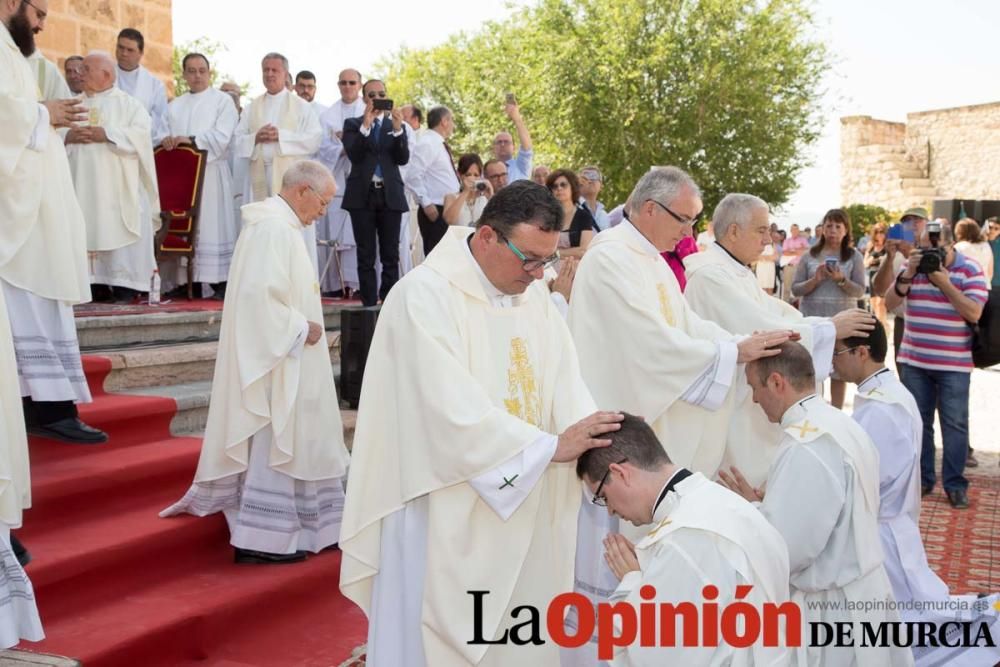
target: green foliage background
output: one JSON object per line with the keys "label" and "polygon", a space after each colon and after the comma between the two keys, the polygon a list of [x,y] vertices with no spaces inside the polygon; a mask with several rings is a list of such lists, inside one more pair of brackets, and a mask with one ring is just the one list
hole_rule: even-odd
{"label": "green foliage background", "polygon": [[[201,53],[209,60],[211,71],[211,86],[216,87],[233,78],[225,73],[220,73],[216,68],[216,53],[228,50],[224,44],[206,37],[201,37],[194,40],[173,46],[172,56],[173,97],[178,97],[188,92],[188,88],[183,76],[182,64],[184,56],[190,53]],[[248,83],[240,83],[241,92],[245,95],[248,88]]]}
{"label": "green foliage background", "polygon": [[674,164],[688,170],[702,187],[708,212],[727,191],[753,192],[775,206],[784,203],[796,188],[796,176],[806,164],[804,149],[818,138],[822,120],[820,83],[829,66],[827,49],[814,37],[813,16],[807,0],[541,0],[537,5],[516,11],[505,21],[487,23],[478,33],[454,35],[438,47],[401,50],[380,63],[392,97],[429,107],[441,103],[453,109],[458,127],[451,142],[456,152],[474,151],[486,156],[496,131],[513,128],[503,112],[504,92],[516,93],[536,147],[535,164],[575,168],[594,163],[606,174],[605,201],[622,202],[638,178],[652,165]]}

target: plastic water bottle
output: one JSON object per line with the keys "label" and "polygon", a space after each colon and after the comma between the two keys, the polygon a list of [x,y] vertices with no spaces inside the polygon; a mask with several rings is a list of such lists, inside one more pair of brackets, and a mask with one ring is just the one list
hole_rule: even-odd
{"label": "plastic water bottle", "polygon": [[148,298],[148,304],[151,306],[160,305],[160,293],[161,281],[158,269],[154,269],[151,279],[151,283]]}

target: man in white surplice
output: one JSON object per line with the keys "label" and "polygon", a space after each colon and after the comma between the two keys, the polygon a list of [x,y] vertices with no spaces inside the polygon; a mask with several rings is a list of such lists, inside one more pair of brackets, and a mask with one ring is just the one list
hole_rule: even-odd
{"label": "man in white surplice", "polygon": [[873,442],[855,421],[817,396],[815,374],[810,353],[798,342],[783,343],[780,355],[748,363],[745,374],[755,400],[771,421],[782,424],[783,436],[764,488],[751,486],[734,467],[731,474],[720,470],[722,482],[751,501],[760,503],[760,511],[785,539],[789,548],[791,599],[800,606],[803,624],[803,645],[795,650],[795,663],[801,667],[820,665],[825,667],[913,665],[913,656],[909,648],[866,646],[864,642],[843,646],[806,646],[810,622],[851,623],[853,636],[861,636],[863,622],[874,624],[899,621],[892,589],[885,570],[879,535],[879,454]]}
{"label": "man in white surplice", "polygon": [[[580,457],[576,471],[592,494],[590,502],[638,526],[654,526],[635,545],[618,533],[605,538],[605,558],[620,583],[610,598],[613,603],[625,602],[637,609],[648,600],[640,596],[642,586],[654,586],[655,594],[648,602],[677,604],[702,600],[704,586],[717,587],[720,609],[738,600],[737,586],[753,586],[750,595],[743,600],[761,611],[766,603],[780,605],[789,600],[788,550],[782,537],[748,501],[704,477],[672,463],[647,422],[627,414],[619,431],[609,435],[613,445],[588,451]],[[613,665],[624,667],[660,667],[667,664],[693,667],[714,665],[776,667],[789,664],[788,649],[781,645],[765,648],[762,637],[749,650],[728,645],[724,639],[715,647],[656,647],[640,647],[638,643],[617,649]]]}
{"label": "man in white surplice", "polygon": [[[822,382],[829,374],[834,340],[868,332],[875,320],[869,313],[856,309],[843,311],[833,318],[805,317],[790,304],[767,294],[760,287],[749,265],[755,262],[769,242],[769,206],[762,200],[749,194],[727,194],[717,206],[712,217],[714,240],[709,242],[705,250],[684,258],[687,281],[684,297],[693,311],[730,332],[742,335],[765,329],[787,328],[797,332],[803,345],[811,351],[818,380]],[[781,435],[779,426],[768,421],[760,409],[753,405],[748,385],[740,381],[735,388],[735,407],[726,436],[726,452],[723,466],[736,465],[753,486],[763,483]],[[764,449],[765,443],[773,448]]]}
{"label": "man in white surplice", "polygon": [[[547,189],[525,180],[492,197],[475,229],[454,227],[422,265],[402,277],[383,304],[366,366],[354,443],[342,539],[341,591],[369,615],[368,662],[376,666],[439,667],[456,665],[547,667],[558,663],[557,648],[550,639],[542,646],[469,644],[477,634],[493,640],[515,624],[510,611],[521,604],[545,608],[554,595],[571,589],[576,519],[582,495],[572,464],[583,451],[610,443],[600,436],[617,429],[622,414],[597,412],[580,376],[574,344],[540,277],[555,257],[562,217],[558,203]],[[486,590],[481,627],[474,628],[472,590]],[[403,348],[419,350],[419,354],[399,356]]]}
{"label": "man in white surplice", "polygon": [[321,117],[328,107],[322,104],[315,99],[317,91],[317,81],[314,73],[308,70],[302,70],[295,76],[294,85],[294,90],[297,95],[311,105],[316,113],[317,117]]}
{"label": "man in white surplice", "polygon": [[38,48],[27,58],[35,73],[42,100],[46,101],[71,98],[73,94],[57,65],[45,57]]}
{"label": "man in white surplice", "polygon": [[284,563],[297,561],[338,543],[344,495],[343,482],[349,459],[344,440],[318,285],[306,254],[301,226],[312,224],[335,195],[335,182],[322,164],[305,159],[286,169],[279,195],[244,207],[243,226],[231,267],[205,436],[194,484],[180,501],[161,513],[163,517],[185,512],[200,516],[223,510],[229,523],[236,563]]}
{"label": "man in white surplice", "polygon": [[[203,54],[191,53],[184,57],[182,64],[184,78],[190,91],[174,100],[168,105],[168,122],[170,135],[161,142],[165,149],[171,150],[179,146],[190,145],[208,151],[198,224],[198,235],[195,249],[194,282],[209,283],[218,298],[224,296],[227,277],[238,233],[232,202],[233,179],[228,160],[230,145],[239,117],[229,95],[211,87],[211,70],[207,59]],[[184,285],[187,281],[186,271],[176,271],[175,282]]]}
{"label": "man in white surplice", "polygon": [[119,33],[116,44],[117,69],[115,83],[117,87],[137,99],[151,117],[151,137],[152,145],[156,145],[168,134],[166,89],[162,82],[141,64],[144,52],[144,36],[135,28],[125,28]]}
{"label": "man in white surplice", "polygon": [[[692,225],[703,209],[699,190],[688,174],[674,167],[655,167],[641,178],[629,198],[629,219],[595,236],[576,271],[567,320],[580,356],[581,371],[600,409],[622,409],[647,419],[673,462],[712,478],[722,460],[727,426],[738,379],[737,365],[772,352],[766,349],[789,339],[788,332],[778,331],[737,338],[714,323],[701,319],[687,305],[674,275],[659,253],[673,249],[688,226]],[[576,570],[577,591],[599,602],[617,585],[600,556],[604,535],[619,531],[618,521],[585,505],[581,512]],[[584,647],[573,664],[593,665],[594,652]],[[622,531],[636,538],[642,533],[623,526]]]}
{"label": "man in white surplice", "polygon": [[[317,159],[331,170],[336,180],[338,193],[324,217],[317,222],[317,235],[319,239],[335,242],[338,248],[326,246],[318,249],[319,267],[321,271],[329,264],[329,268],[322,278],[321,288],[324,293],[339,292],[347,289],[356,291],[359,287],[356,245],[349,213],[342,209],[343,195],[351,165],[342,143],[344,120],[364,115],[365,102],[361,95],[361,73],[354,69],[345,69],[339,73],[338,85],[341,97],[320,116],[323,136]],[[335,251],[336,257],[330,258]]]}
{"label": "man in white surplice", "polygon": [[117,301],[131,301],[137,293],[149,290],[151,277],[156,267],[153,244],[155,231],[160,227],[158,192],[150,138],[150,117],[136,99],[114,87],[115,67],[110,55],[102,52],[93,52],[84,59],[85,104],[89,114],[89,124],[71,128],[64,137],[77,196],[87,224],[87,248],[91,253],[91,283],[110,286]]}
{"label": "man in white surplice", "polygon": [[97,444],[107,441],[107,435],[79,421],[76,404],[92,401],[82,366],[72,305],[91,300],[88,286],[85,221],[74,191],[65,149],[55,130],[86,119],[86,111],[77,99],[40,102],[37,83],[29,63],[22,54],[34,51],[34,31],[44,25],[37,8],[23,3],[4,6],[0,71],[0,149],[0,281],[11,325],[17,364],[17,374],[29,433],[79,444]]}
{"label": "man in white surplice", "polygon": [[[280,189],[283,174],[293,163],[311,157],[319,148],[322,137],[322,129],[313,107],[303,99],[289,92],[285,85],[290,73],[287,59],[279,53],[269,53],[262,59],[262,78],[266,93],[254,99],[243,111],[234,136],[236,157],[250,160],[243,184],[235,184],[243,189],[243,204],[260,201],[276,194]],[[316,232],[314,224],[302,228],[312,266],[317,270]]]}
{"label": "man in white surplice", "polygon": [[[879,528],[885,567],[896,601],[901,604],[916,602],[924,609],[904,608],[900,614],[904,621],[921,622],[985,622],[992,625],[991,634],[996,637],[1000,630],[995,604],[1000,596],[994,595],[979,600],[973,595],[951,597],[946,584],[930,568],[919,529],[920,497],[919,457],[922,449],[922,420],[915,399],[892,371],[884,365],[888,349],[886,331],[877,321],[869,336],[848,338],[837,342],[832,363],[840,378],[857,385],[853,417],[872,439],[879,451],[879,479],[880,493]],[[917,664],[955,665],[995,664],[1000,658],[1000,649],[986,647],[966,648],[942,646],[938,647],[913,647]]]}

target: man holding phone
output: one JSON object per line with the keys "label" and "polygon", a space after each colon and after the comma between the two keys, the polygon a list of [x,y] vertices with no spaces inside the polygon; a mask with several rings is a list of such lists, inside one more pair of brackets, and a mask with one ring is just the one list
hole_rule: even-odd
{"label": "man holding phone", "polygon": [[493,150],[495,158],[501,161],[506,165],[508,173],[508,182],[512,183],[517,180],[530,179],[532,175],[533,146],[530,134],[520,113],[519,106],[513,93],[507,92],[505,99],[505,112],[513,123],[517,132],[520,145],[515,158],[513,138],[510,133],[505,131],[499,132],[494,139]]}
{"label": "man holding phone", "polygon": [[[372,78],[361,87],[366,109],[361,117],[347,119],[344,123],[342,142],[352,167],[346,183],[346,190],[342,207],[350,213],[357,249],[359,279],[362,302],[365,307],[373,306],[386,295],[399,279],[399,243],[401,214],[409,210],[399,167],[408,163],[411,154],[402,124],[402,113],[387,96],[384,82]],[[376,242],[382,266],[380,287],[375,272]]]}

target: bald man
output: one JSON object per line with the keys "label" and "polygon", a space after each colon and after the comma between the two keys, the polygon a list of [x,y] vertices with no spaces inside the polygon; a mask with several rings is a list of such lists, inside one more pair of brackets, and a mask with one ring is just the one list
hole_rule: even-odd
{"label": "bald man", "polygon": [[151,119],[140,101],[115,87],[116,66],[109,53],[93,52],[84,59],[83,71],[85,95],[84,103],[88,111],[88,124],[71,128],[64,136],[76,191],[86,222],[88,251],[95,253],[91,262],[91,283],[109,288],[95,291],[95,300],[101,296],[125,303],[133,301],[139,293],[147,291],[156,265],[153,247],[154,232],[159,228],[159,200],[152,153]]}

